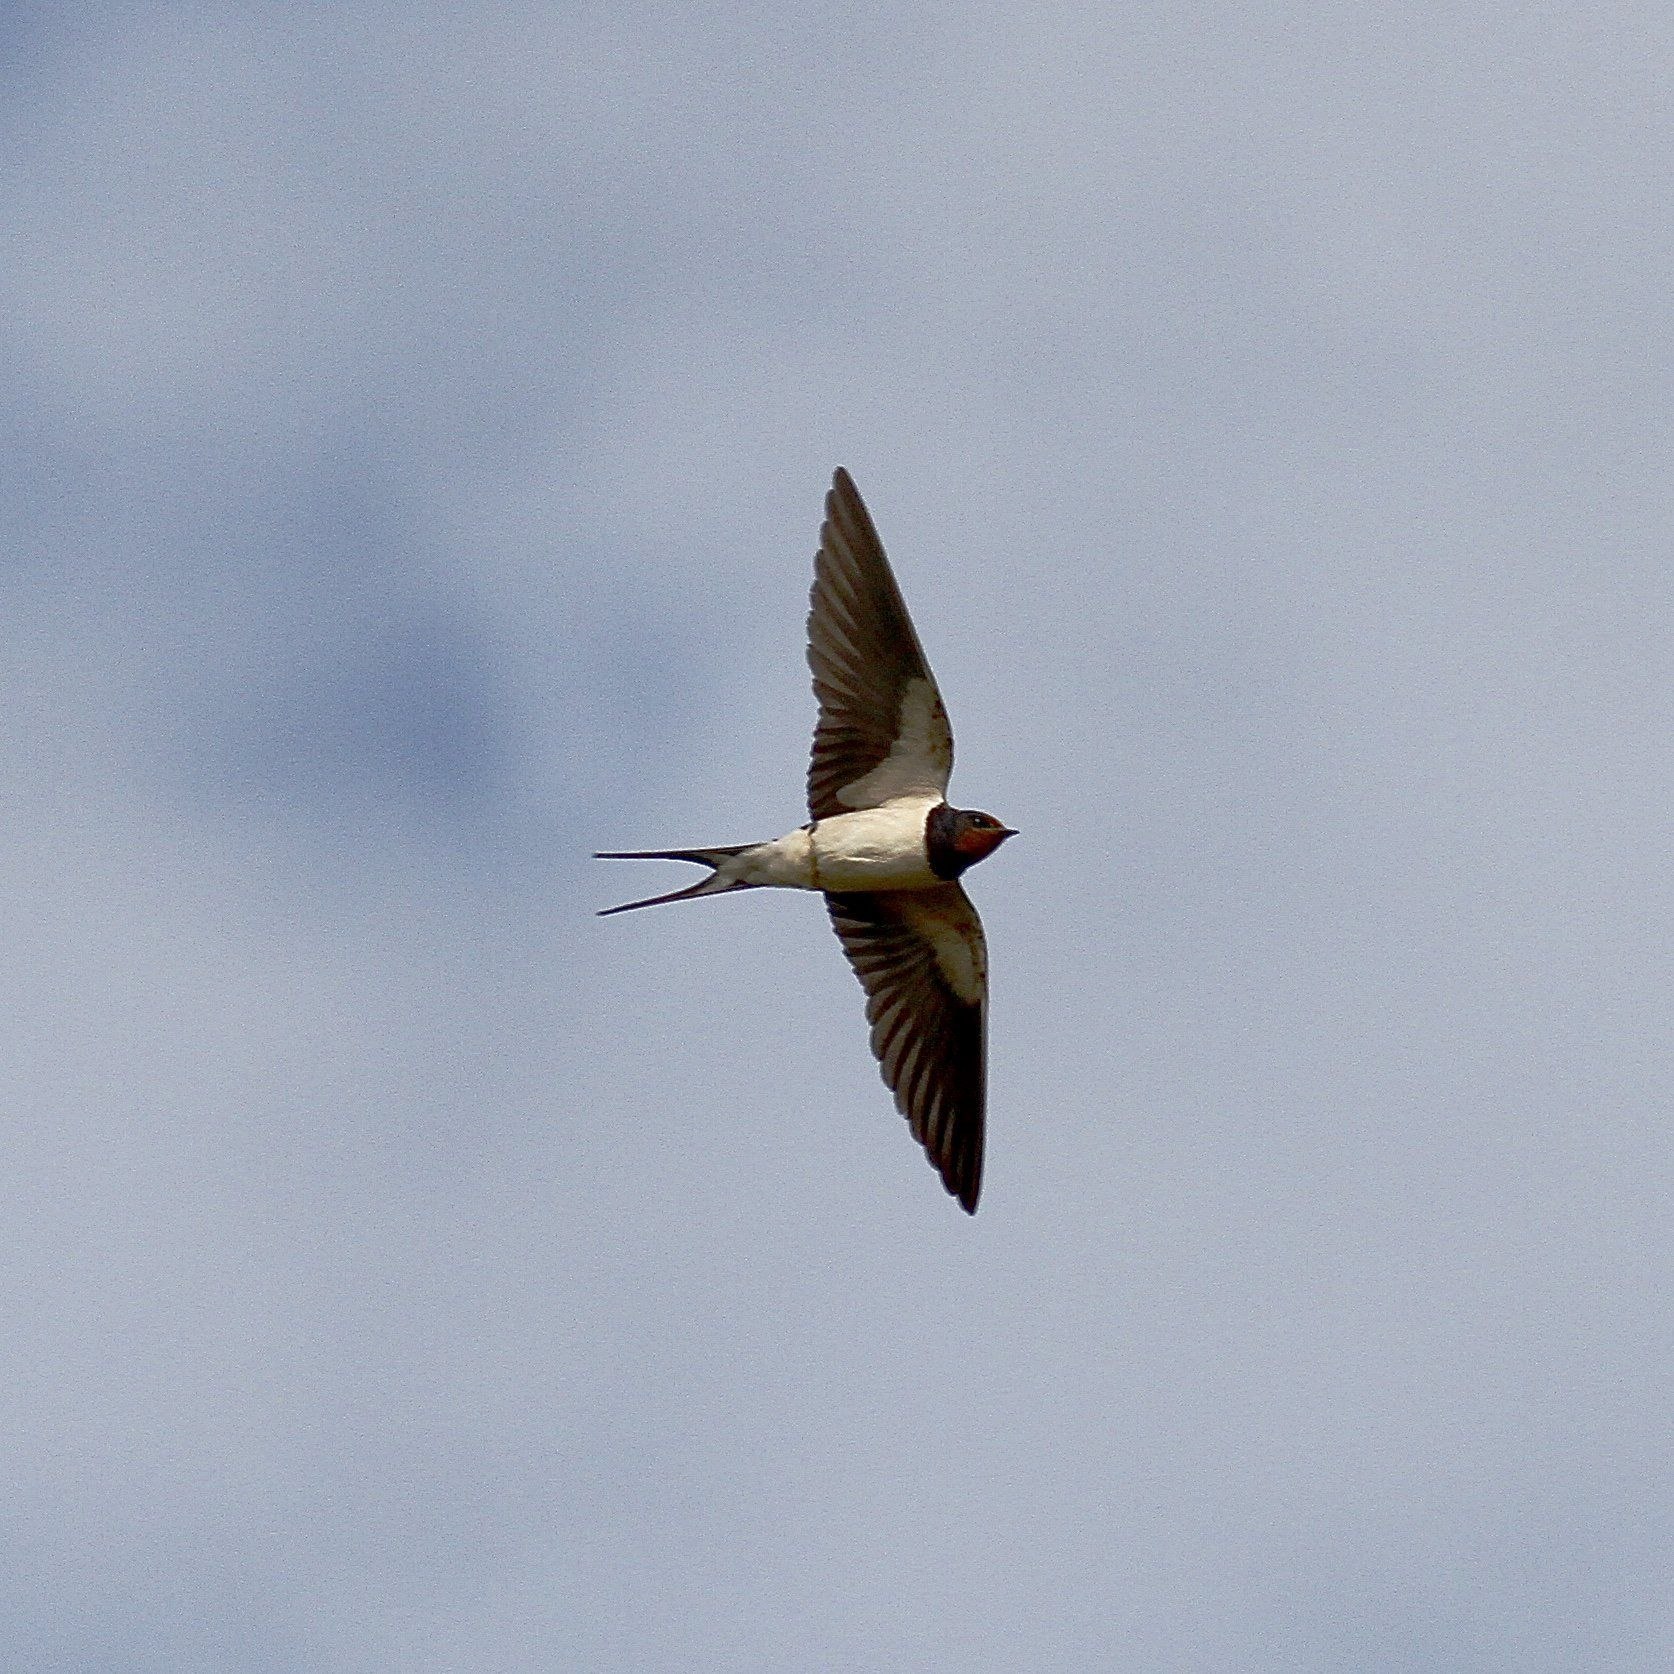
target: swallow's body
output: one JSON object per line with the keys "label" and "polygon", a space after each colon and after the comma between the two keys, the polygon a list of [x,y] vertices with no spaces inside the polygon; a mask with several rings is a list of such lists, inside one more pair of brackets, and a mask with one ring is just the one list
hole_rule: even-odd
{"label": "swallow's body", "polygon": [[827,501],[809,620],[809,658],[821,711],[808,775],[809,823],[772,841],[731,847],[610,853],[603,858],[680,859],[710,867],[710,875],[692,887],[607,909],[608,913],[750,888],[777,887],[821,891],[850,962],[867,993],[874,1052],[903,1112],[951,1192],[973,1213],[980,1188],[985,1122],[986,952],[981,923],[957,879],[1014,833],[987,814],[951,808],[944,797],[954,754],[946,712],[871,521],[848,474],[839,469]]}
{"label": "swallow's body", "polygon": [[[940,830],[947,804],[939,798],[908,796],[884,805],[812,821],[779,838],[753,845],[719,849],[614,853],[601,858],[693,858],[714,866],[714,875],[689,891],[676,892],[684,898],[748,887],[778,887],[837,892],[929,889],[945,883],[969,863]],[[608,915],[672,898],[661,897],[606,910]]]}
{"label": "swallow's body", "polygon": [[940,800],[909,796],[877,808],[867,808],[811,822],[775,840],[744,851],[735,861],[736,877],[743,883],[828,891],[922,889],[940,882],[931,868],[926,833],[929,816]]}

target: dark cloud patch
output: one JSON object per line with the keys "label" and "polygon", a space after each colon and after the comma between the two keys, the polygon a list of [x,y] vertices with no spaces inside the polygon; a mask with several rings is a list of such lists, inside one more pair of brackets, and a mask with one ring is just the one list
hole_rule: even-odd
{"label": "dark cloud patch", "polygon": [[[226,556],[229,566],[250,565],[235,632],[243,654],[219,662],[220,701],[204,706],[194,754],[198,786],[240,799],[271,800],[329,822],[376,814],[421,822],[483,819],[507,792],[506,699],[495,678],[490,649],[457,593],[451,596],[433,545],[415,524],[377,456],[344,436],[339,450],[325,450],[249,519],[246,548]],[[213,592],[214,574],[196,580]]]}

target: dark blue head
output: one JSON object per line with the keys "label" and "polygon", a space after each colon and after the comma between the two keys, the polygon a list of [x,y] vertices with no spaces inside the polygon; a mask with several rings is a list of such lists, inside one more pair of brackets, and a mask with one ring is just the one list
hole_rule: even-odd
{"label": "dark blue head", "polygon": [[944,803],[931,810],[926,822],[926,843],[931,869],[939,877],[950,880],[992,853],[1015,832],[985,812],[955,809]]}

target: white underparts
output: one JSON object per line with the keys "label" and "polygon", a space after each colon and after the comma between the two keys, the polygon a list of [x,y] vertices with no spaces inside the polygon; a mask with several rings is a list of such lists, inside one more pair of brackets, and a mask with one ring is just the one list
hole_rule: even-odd
{"label": "white underparts", "polygon": [[728,880],[758,885],[841,892],[929,888],[942,882],[929,869],[925,840],[925,822],[930,809],[942,800],[939,794],[902,797],[882,807],[867,808],[821,820],[726,860],[721,870]]}

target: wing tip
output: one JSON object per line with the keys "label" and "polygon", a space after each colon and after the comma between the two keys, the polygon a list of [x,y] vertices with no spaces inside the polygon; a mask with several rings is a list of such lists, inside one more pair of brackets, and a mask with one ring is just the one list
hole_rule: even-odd
{"label": "wing tip", "polygon": [[[853,531],[849,526],[858,521],[861,526],[859,532],[862,537],[869,534],[871,539],[881,546],[864,501],[852,476],[846,468],[840,465],[834,469],[831,486],[825,498],[826,526],[842,525],[844,534],[852,537]],[[827,528],[822,528],[822,548],[828,538]]]}
{"label": "wing tip", "polygon": [[976,1156],[951,1159],[949,1165],[942,1173],[944,1185],[967,1215],[975,1216],[980,1196],[982,1183],[982,1160],[980,1152]]}

